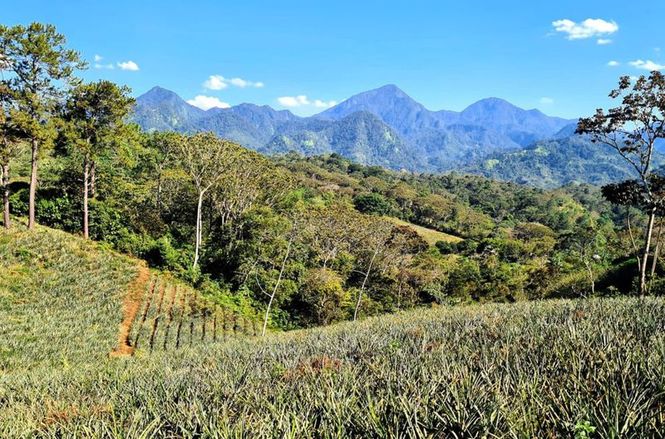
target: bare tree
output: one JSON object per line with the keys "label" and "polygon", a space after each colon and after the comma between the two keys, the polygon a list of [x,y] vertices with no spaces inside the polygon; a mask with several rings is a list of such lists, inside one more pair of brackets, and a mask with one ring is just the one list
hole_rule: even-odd
{"label": "bare tree", "polygon": [[641,203],[648,215],[648,219],[640,265],[640,295],[645,294],[647,289],[647,264],[652,242],[652,237],[657,210],[662,203],[662,198],[654,189],[652,161],[657,140],[665,138],[665,75],[655,70],[648,77],[642,76],[633,82],[629,76],[620,77],[618,88],[612,91],[609,96],[613,99],[621,99],[621,105],[606,111],[598,109],[592,117],[579,119],[577,133],[590,135],[593,142],[600,142],[613,148],[635,171],[643,199]]}

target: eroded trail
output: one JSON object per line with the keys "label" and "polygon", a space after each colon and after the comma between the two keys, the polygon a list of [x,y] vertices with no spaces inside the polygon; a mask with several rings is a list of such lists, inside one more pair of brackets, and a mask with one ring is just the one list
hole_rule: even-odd
{"label": "eroded trail", "polygon": [[135,319],[143,300],[143,297],[148,289],[151,278],[149,269],[145,266],[141,266],[137,277],[131,284],[123,301],[123,319],[119,326],[118,339],[118,344],[115,350],[109,354],[114,357],[121,356],[129,356],[133,354],[134,348],[131,344],[130,339],[133,323]]}

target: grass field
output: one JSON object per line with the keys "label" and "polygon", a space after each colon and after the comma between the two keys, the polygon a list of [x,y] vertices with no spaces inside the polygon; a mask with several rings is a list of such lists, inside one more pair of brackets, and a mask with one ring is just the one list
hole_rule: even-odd
{"label": "grass field", "polygon": [[118,328],[124,317],[123,301],[140,273],[135,261],[63,234],[40,229],[36,234],[1,234],[0,311],[0,437],[193,437],[580,437],[589,429],[591,437],[665,437],[665,300],[661,298],[617,298],[480,305],[423,309],[317,329],[276,334],[265,337],[224,337],[175,349],[150,351],[145,344],[131,356],[116,358],[107,355],[117,346]]}
{"label": "grass field", "polygon": [[387,219],[397,225],[409,227],[413,230],[430,245],[435,245],[437,241],[451,242],[455,243],[463,240],[459,237],[442,232],[417,225],[410,223],[394,217],[384,217]]}

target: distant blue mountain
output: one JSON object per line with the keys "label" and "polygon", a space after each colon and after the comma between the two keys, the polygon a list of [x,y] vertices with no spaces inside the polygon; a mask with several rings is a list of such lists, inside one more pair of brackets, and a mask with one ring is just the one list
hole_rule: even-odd
{"label": "distant blue mountain", "polygon": [[204,111],[189,104],[174,93],[159,87],[155,87],[137,99],[134,120],[146,130],[173,130],[183,132],[210,131],[251,148],[270,154],[295,151],[308,155],[336,152],[364,164],[379,165],[391,168],[429,172],[456,169],[498,152],[518,150],[539,141],[553,137],[574,121],[548,116],[537,110],[524,110],[498,98],[483,99],[458,112],[445,110],[431,111],[410,97],[395,85],[387,85],[376,89],[358,94],[315,116],[304,118],[296,116],[287,110],[278,111],[266,106],[243,104],[226,109],[216,108]]}

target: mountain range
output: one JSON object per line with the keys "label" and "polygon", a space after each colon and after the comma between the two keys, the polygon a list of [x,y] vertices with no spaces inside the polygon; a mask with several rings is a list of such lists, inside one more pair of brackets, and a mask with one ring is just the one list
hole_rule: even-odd
{"label": "mountain range", "polygon": [[189,104],[172,91],[157,87],[138,97],[133,119],[145,130],[173,130],[183,132],[209,131],[266,154],[278,154],[294,151],[306,156],[330,153],[337,153],[360,163],[416,172],[439,172],[453,170],[484,174],[490,177],[548,187],[579,181],[600,184],[626,177],[631,171],[606,149],[574,134],[576,120],[548,116],[535,109],[525,110],[499,98],[482,99],[459,112],[446,110],[430,111],[394,85],[388,85],[356,95],[312,117],[299,117],[287,110],[278,111],[266,105],[242,104],[225,109],[215,108],[205,111]]}

